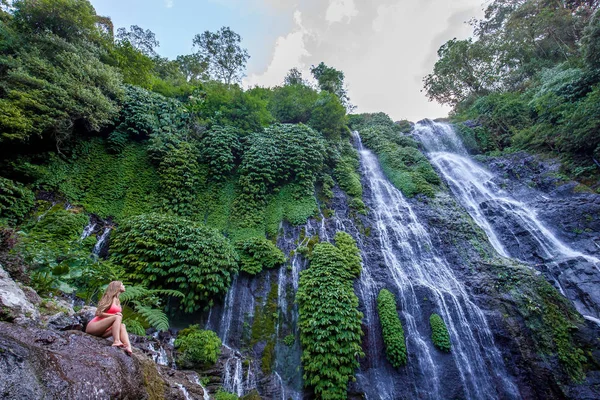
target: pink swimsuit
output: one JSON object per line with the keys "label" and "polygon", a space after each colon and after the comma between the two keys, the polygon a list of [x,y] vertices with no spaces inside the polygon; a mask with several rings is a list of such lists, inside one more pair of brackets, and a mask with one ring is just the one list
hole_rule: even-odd
{"label": "pink swimsuit", "polygon": [[[112,305],[111,306],[108,310],[104,311],[106,313],[111,314],[115,314],[121,312],[122,312],[122,308],[120,306]],[[97,316],[88,322],[88,324],[96,322],[101,320],[105,318]]]}

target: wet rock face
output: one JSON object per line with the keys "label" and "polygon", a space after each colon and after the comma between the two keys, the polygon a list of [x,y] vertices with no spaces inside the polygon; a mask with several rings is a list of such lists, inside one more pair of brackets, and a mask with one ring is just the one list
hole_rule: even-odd
{"label": "wet rock face", "polygon": [[15,399],[53,399],[118,398],[145,399],[149,397],[144,387],[144,378],[143,369],[137,358],[129,357],[121,350],[111,347],[109,341],[91,336],[79,331],[57,332],[31,328],[25,329],[14,324],[0,323],[0,351],[3,355],[3,360],[0,364],[0,373],[3,378],[0,382],[0,393]]}
{"label": "wet rock face", "polygon": [[[526,203],[535,213],[540,221],[561,241],[574,250],[600,259],[600,195],[591,193],[580,193],[576,182],[566,183],[557,177],[560,165],[556,162],[541,159],[523,152],[500,157],[479,157],[481,161],[496,175],[496,183],[503,187],[510,195]],[[538,241],[524,228],[522,224],[490,202],[484,213],[496,230],[508,253],[521,260],[527,262],[538,270],[564,295],[569,299],[582,314],[600,319],[600,275],[597,264],[575,254],[571,256],[558,256],[545,252]]]}
{"label": "wet rock face", "polygon": [[111,347],[108,340],[92,336],[79,331],[70,331],[60,332],[35,328],[27,328],[0,321],[0,397],[10,399],[182,399],[186,399],[184,392],[192,399],[202,399],[204,391],[195,380],[192,371],[177,371],[167,367],[157,365],[135,347],[133,356],[127,356],[122,350]]}

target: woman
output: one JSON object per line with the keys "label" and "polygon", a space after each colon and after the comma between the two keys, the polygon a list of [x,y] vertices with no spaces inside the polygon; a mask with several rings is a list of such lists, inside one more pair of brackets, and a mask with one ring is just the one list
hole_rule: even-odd
{"label": "woman", "polygon": [[124,324],[122,324],[122,309],[120,305],[119,296],[126,289],[121,281],[113,281],[108,286],[98,305],[95,316],[88,324],[86,328],[86,333],[105,338],[113,336],[113,347],[119,347],[123,348],[127,354],[131,355],[132,350],[128,335]]}

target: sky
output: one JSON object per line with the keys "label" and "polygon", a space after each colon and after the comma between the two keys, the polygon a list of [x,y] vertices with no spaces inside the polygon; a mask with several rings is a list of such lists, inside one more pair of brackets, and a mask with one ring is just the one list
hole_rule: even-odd
{"label": "sky", "polygon": [[115,28],[137,25],[155,33],[160,45],[156,52],[171,59],[178,55],[193,53],[192,40],[194,36],[207,30],[215,32],[222,26],[228,26],[242,36],[242,44],[251,55],[243,82],[244,87],[280,85],[290,68],[298,67],[308,79],[310,66],[322,62],[344,72],[350,100],[357,108],[355,112],[385,112],[395,120],[406,119],[413,121],[446,116],[449,109],[428,100],[422,90],[422,78],[433,70],[439,46],[454,38],[464,39],[471,35],[472,29],[466,22],[472,18],[483,16],[483,0],[90,0],[98,14],[111,17]]}

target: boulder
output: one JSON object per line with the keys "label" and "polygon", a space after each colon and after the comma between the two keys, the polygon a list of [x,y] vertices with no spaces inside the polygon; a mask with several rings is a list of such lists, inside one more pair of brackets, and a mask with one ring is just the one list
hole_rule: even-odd
{"label": "boulder", "polygon": [[122,350],[110,346],[110,341],[89,335],[79,331],[68,331],[60,332],[37,328],[25,328],[15,324],[0,322],[0,354],[2,354],[0,365],[0,397],[8,399],[187,399],[203,399],[203,389],[189,377],[190,371],[177,371],[164,367],[159,367],[148,357],[135,348],[133,356],[127,356]]}
{"label": "boulder", "polygon": [[31,302],[21,288],[15,282],[4,269],[0,267],[0,320],[13,321],[18,321],[35,320],[39,319],[39,313],[36,307]]}

